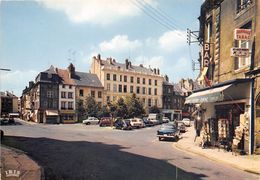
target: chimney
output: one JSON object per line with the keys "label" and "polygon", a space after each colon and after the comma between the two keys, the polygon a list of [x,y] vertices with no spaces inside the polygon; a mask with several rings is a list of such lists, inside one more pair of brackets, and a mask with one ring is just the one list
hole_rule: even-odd
{"label": "chimney", "polygon": [[154,68],[154,72],[153,70],[154,74],[158,74],[156,72],[156,68]]}
{"label": "chimney", "polygon": [[113,63],[116,63],[116,61],[117,60],[113,59]]}
{"label": "chimney", "polygon": [[112,59],[110,56],[109,60],[109,64],[113,64]]}
{"label": "chimney", "polygon": [[29,88],[31,88],[34,84],[34,82],[33,81],[29,81]]}
{"label": "chimney", "polygon": [[99,60],[101,60],[101,55],[99,53],[97,56],[98,61]]}
{"label": "chimney", "polygon": [[165,79],[168,83],[169,81],[169,79],[167,75],[165,75]]}
{"label": "chimney", "polygon": [[157,74],[160,75],[160,69],[158,67],[157,71]]}
{"label": "chimney", "polygon": [[132,68],[132,64],[130,60],[129,63],[129,67]]}
{"label": "chimney", "polygon": [[138,65],[141,67],[143,67],[143,64]]}
{"label": "chimney", "polygon": [[68,65],[69,78],[71,79],[75,77],[75,68],[73,64],[71,62],[69,66]]}
{"label": "chimney", "polygon": [[129,62],[127,58],[125,61],[126,69],[129,69]]}

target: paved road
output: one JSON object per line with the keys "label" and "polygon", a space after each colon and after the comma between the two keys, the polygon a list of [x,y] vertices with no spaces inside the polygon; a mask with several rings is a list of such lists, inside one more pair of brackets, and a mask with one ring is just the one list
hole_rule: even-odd
{"label": "paved road", "polygon": [[20,149],[26,152],[44,168],[46,179],[105,179],[118,180],[131,179],[136,180],[157,179],[161,180],[184,179],[256,179],[260,180],[258,176],[232,168],[227,165],[221,164],[193,154],[188,154],[173,148],[173,142],[159,142],[155,135],[156,131],[159,127],[155,127],[126,131],[114,130],[110,128],[101,128],[97,126],[85,126],[81,124],[65,125],[49,125],[21,123],[20,125],[6,126],[1,127],[4,131],[6,136],[2,142],[6,145]]}

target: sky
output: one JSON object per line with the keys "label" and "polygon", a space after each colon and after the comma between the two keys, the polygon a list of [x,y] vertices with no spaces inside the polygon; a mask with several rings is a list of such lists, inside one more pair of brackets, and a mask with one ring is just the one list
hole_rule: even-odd
{"label": "sky", "polygon": [[193,44],[189,47],[187,43],[187,28],[196,31],[200,28],[198,20],[201,5],[204,0],[83,0],[53,0],[11,1],[0,1],[0,68],[8,68],[12,71],[0,71],[0,90],[13,92],[16,96],[21,96],[23,89],[27,86],[29,81],[34,80],[38,73],[47,69],[52,65],[59,68],[66,68],[71,63],[75,64],[76,71],[89,72],[92,57],[100,53],[102,59],[112,57],[118,62],[125,62],[125,59],[129,59],[134,65],[144,64],[144,67],[159,68],[162,75],[167,74],[171,82],[177,82],[182,78],[196,78],[198,71],[192,71],[192,60],[197,61],[198,57],[199,48],[198,44]]}

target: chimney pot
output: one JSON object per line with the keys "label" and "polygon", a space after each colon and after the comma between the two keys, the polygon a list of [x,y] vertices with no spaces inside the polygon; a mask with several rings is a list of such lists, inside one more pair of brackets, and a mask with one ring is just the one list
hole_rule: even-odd
{"label": "chimney pot", "polygon": [[101,55],[99,53],[97,56],[98,61],[99,60],[101,60]]}

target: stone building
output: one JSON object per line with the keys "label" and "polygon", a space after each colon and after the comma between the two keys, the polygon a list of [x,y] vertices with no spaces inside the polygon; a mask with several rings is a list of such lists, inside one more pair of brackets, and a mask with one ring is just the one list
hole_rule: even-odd
{"label": "stone building", "polygon": [[139,66],[133,65],[127,58],[124,63],[115,62],[117,60],[110,58],[105,59],[107,60],[102,60],[100,55],[96,56],[98,57],[93,57],[92,62],[91,69],[91,73],[96,74],[104,87],[104,104],[109,102],[114,101],[121,97],[129,96],[134,93],[143,103],[146,110],[148,113],[148,108],[152,106],[157,106],[158,108],[162,108],[162,87],[164,78],[160,73],[160,69],[153,69],[144,67],[141,63]]}
{"label": "stone building", "polygon": [[200,73],[198,80],[205,88],[195,91],[191,96],[187,98],[186,102],[200,104],[202,114],[200,115],[204,120],[207,134],[210,136],[209,140],[211,144],[219,143],[231,145],[233,149],[239,150],[242,153],[253,154],[260,146],[260,117],[259,104],[260,80],[258,76],[260,61],[260,51],[258,46],[260,42],[260,29],[259,25],[260,21],[260,2],[256,0],[205,0],[201,7],[200,22],[200,34],[199,34],[201,45]]}
{"label": "stone building", "polygon": [[2,116],[9,115],[9,113],[17,113],[19,112],[18,107],[18,97],[16,96],[12,93],[8,91],[4,91],[6,92],[0,92],[0,115]]}

